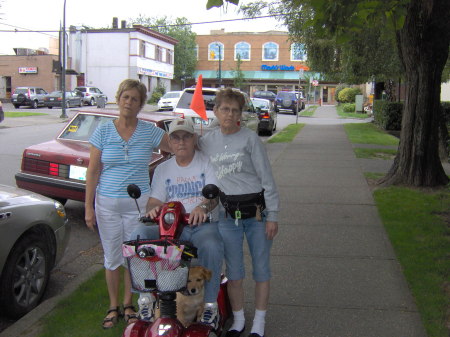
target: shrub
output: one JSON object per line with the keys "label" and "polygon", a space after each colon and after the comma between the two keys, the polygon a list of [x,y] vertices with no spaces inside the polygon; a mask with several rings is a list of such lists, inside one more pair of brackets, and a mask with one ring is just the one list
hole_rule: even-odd
{"label": "shrub", "polygon": [[355,104],[353,103],[347,103],[343,104],[343,111],[347,113],[351,113],[355,112]]}
{"label": "shrub", "polygon": [[339,92],[338,97],[339,102],[346,103],[354,103],[355,101],[355,96],[359,94],[362,94],[361,90],[358,88],[344,88]]}
{"label": "shrub", "polygon": [[374,118],[376,123],[381,127],[386,130],[393,130],[397,131],[401,129],[401,124],[403,108],[403,102],[390,102],[383,100],[375,100],[373,106]]}
{"label": "shrub", "polygon": [[335,95],[337,102],[340,102],[339,97],[339,93],[344,89],[349,87],[346,85],[338,85],[336,88]]}
{"label": "shrub", "polygon": [[147,103],[152,104],[154,104],[158,102],[160,98],[164,95],[166,91],[165,87],[161,86],[157,86],[152,93],[152,94],[150,98]]}

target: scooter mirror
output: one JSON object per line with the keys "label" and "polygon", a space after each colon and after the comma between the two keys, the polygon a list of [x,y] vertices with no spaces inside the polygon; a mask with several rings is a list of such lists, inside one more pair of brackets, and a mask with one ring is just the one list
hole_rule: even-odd
{"label": "scooter mirror", "polygon": [[205,198],[210,200],[216,198],[219,194],[219,189],[216,185],[212,184],[207,184],[209,185],[204,186],[202,190],[202,194]]}
{"label": "scooter mirror", "polygon": [[134,199],[138,199],[141,195],[141,191],[139,187],[137,185],[133,184],[129,184],[127,188],[127,191],[130,197]]}

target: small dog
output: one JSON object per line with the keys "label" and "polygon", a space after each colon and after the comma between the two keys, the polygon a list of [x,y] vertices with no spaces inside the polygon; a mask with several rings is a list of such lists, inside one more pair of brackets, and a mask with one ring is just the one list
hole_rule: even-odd
{"label": "small dog", "polygon": [[204,286],[205,282],[210,280],[212,276],[212,271],[201,266],[193,266],[189,270],[188,280],[186,290],[182,292],[178,292],[176,297],[177,305],[177,318],[184,326],[188,326],[191,323],[200,319],[204,308]]}

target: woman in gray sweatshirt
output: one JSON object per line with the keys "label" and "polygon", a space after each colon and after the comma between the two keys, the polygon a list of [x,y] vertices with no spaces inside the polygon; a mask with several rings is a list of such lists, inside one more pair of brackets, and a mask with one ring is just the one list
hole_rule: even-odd
{"label": "woman in gray sweatshirt", "polygon": [[220,90],[217,94],[214,112],[220,124],[218,128],[212,130],[200,139],[200,147],[203,152],[208,155],[215,171],[221,193],[220,197],[223,208],[219,222],[219,230],[224,241],[225,249],[226,275],[229,280],[228,288],[233,314],[233,324],[225,336],[230,337],[239,337],[245,329],[243,280],[245,276],[243,253],[243,243],[244,235],[248,243],[252,259],[253,277],[255,284],[255,314],[251,331],[249,337],[264,337],[265,317],[268,303],[271,273],[270,268],[270,251],[273,239],[277,233],[278,227],[279,198],[268,157],[263,144],[255,132],[240,126],[241,115],[245,104],[245,98],[239,91],[228,88]]}

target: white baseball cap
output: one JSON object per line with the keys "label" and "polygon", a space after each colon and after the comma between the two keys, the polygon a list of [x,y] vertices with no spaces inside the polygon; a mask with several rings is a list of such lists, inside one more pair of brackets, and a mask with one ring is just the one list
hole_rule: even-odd
{"label": "white baseball cap", "polygon": [[189,119],[183,119],[179,118],[172,121],[169,126],[169,135],[176,131],[184,131],[193,134],[195,133],[193,124],[191,120]]}

